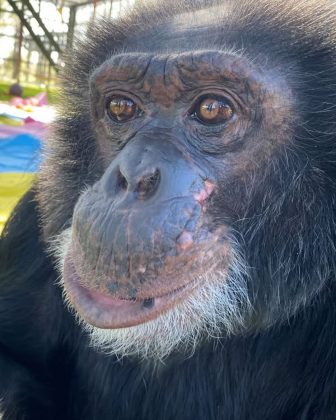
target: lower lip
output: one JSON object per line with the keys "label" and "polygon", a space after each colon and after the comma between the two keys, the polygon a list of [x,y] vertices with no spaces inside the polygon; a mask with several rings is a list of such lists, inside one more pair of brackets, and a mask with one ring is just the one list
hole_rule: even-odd
{"label": "lower lip", "polygon": [[90,324],[99,328],[112,329],[129,327],[141,324],[147,322],[156,318],[173,307],[178,303],[189,295],[195,286],[194,282],[188,284],[163,296],[153,298],[139,301],[134,301],[117,299],[103,293],[89,289],[81,285],[81,280],[76,271],[71,255],[68,254],[65,259],[64,270],[64,282],[67,293],[71,303],[83,319]]}

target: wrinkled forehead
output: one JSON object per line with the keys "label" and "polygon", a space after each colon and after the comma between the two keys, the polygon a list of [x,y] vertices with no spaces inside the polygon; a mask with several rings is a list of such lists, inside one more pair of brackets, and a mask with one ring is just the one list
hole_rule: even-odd
{"label": "wrinkled forehead", "polygon": [[263,75],[257,71],[241,58],[223,51],[191,51],[178,54],[167,54],[133,53],[116,55],[111,58],[95,71],[91,78],[91,91],[103,96],[112,90],[119,89],[125,91],[140,92],[150,100],[160,103],[165,107],[169,107],[177,100],[183,100],[184,95],[206,89],[219,88],[234,90],[238,96],[244,97],[260,95],[263,87]]}
{"label": "wrinkled forehead", "polygon": [[242,77],[247,77],[251,69],[246,60],[241,57],[225,51],[213,51],[190,51],[177,54],[125,53],[116,55],[109,59],[94,72],[90,79],[96,83],[101,84],[108,80],[112,80],[121,82],[126,81],[135,83],[142,79],[162,76],[167,80],[172,76],[181,80],[193,78],[199,80],[205,79],[209,81],[236,75]]}
{"label": "wrinkled forehead", "polygon": [[146,94],[150,99],[160,102],[166,106],[170,106],[174,101],[183,98],[185,94],[199,90],[218,88],[227,89],[233,92],[244,100],[248,101],[252,98],[262,97],[267,92],[277,91],[279,95],[284,91],[288,92],[286,81],[279,75],[256,66],[243,57],[230,52],[206,50],[207,51],[186,51],[182,53],[161,54],[143,53],[128,53],[118,54],[112,57],[100,66],[93,74],[90,81],[91,90],[101,95],[105,95],[112,90],[118,89]]}
{"label": "wrinkled forehead", "polygon": [[255,66],[242,57],[225,51],[213,51],[190,51],[177,54],[124,53],[113,56],[98,68],[91,77],[90,89],[92,93],[102,98],[117,90],[142,95],[148,100],[160,104],[164,107],[169,108],[177,101],[187,101],[190,95],[196,95],[200,92],[217,90],[230,92],[237,97],[248,107],[254,107],[261,101],[265,101],[265,97],[277,97],[272,106],[281,107],[284,102],[293,101],[286,97],[291,96],[285,80],[280,76]]}

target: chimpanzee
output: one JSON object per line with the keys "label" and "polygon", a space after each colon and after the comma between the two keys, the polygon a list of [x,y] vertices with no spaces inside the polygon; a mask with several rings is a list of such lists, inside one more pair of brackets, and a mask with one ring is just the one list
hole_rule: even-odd
{"label": "chimpanzee", "polygon": [[164,0],[136,4],[133,11],[116,21],[99,21],[68,56],[57,120],[52,128],[37,183],[18,205],[4,231],[1,242],[0,307],[0,397],[3,419],[48,420],[251,420],[336,419],[336,57],[336,3],[328,0]]}

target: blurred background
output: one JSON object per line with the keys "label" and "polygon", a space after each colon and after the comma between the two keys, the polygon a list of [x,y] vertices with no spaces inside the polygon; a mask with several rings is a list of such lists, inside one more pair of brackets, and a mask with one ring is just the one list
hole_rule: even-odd
{"label": "blurred background", "polygon": [[84,36],[89,24],[101,17],[117,19],[131,7],[136,0],[49,0],[22,1],[16,0],[0,0],[0,234],[12,210],[20,198],[33,183],[40,164],[40,152],[50,124],[54,118],[54,105],[57,100],[58,79],[57,74],[64,65],[63,58],[64,52],[72,48],[77,39]]}

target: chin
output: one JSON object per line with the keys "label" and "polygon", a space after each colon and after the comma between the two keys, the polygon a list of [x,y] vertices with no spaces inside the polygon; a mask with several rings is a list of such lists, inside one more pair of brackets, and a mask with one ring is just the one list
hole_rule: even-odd
{"label": "chin", "polygon": [[[160,298],[163,302],[156,305],[160,308],[146,317],[133,317],[131,322],[123,322],[122,317],[118,312],[127,315],[131,306],[143,305],[143,301],[127,301],[110,297],[88,290],[80,284],[80,278],[75,276],[69,277],[67,271],[67,258],[71,244],[71,228],[66,230],[53,241],[52,252],[56,255],[60,274],[60,285],[63,290],[64,301],[80,325],[90,336],[91,345],[97,350],[109,354],[113,354],[120,358],[128,356],[135,356],[141,359],[163,360],[176,351],[181,352],[187,357],[193,354],[199,343],[210,338],[215,346],[216,340],[232,334],[238,334],[245,330],[247,320],[251,312],[251,304],[248,296],[247,281],[247,272],[244,259],[238,251],[235,242],[231,242],[231,255],[230,262],[225,270],[219,269],[220,263],[217,259],[207,271],[189,281],[186,287]],[[96,322],[97,316],[92,318],[89,314],[111,312],[119,320],[115,323],[110,320],[112,327]],[[152,308],[145,308],[151,312]]]}

